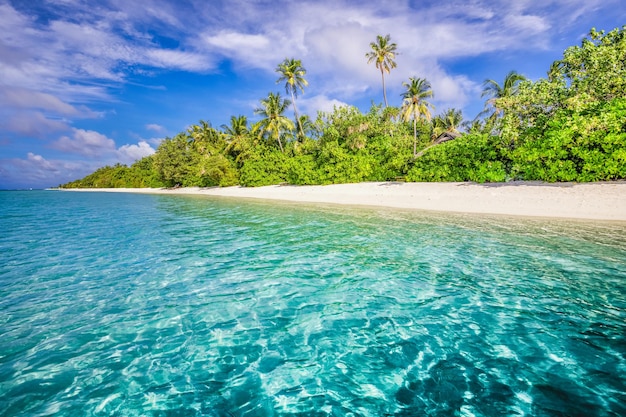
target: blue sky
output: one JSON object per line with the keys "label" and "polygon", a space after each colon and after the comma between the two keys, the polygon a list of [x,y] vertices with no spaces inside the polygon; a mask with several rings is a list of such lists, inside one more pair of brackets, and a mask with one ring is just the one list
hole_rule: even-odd
{"label": "blue sky", "polygon": [[203,119],[218,128],[233,115],[245,115],[254,122],[253,110],[270,91],[285,93],[282,85],[276,84],[275,68],[285,57],[301,59],[310,85],[298,99],[298,109],[315,117],[318,111],[330,111],[336,105],[353,104],[366,111],[372,103],[383,103],[379,71],[364,58],[377,34],[389,34],[398,47],[397,68],[386,77],[389,105],[401,105],[402,82],[413,76],[429,79],[433,87],[435,114],[451,107],[462,109],[466,119],[473,119],[482,108],[481,85],[487,77],[500,81],[512,69],[532,79],[544,77],[551,62],[561,57],[565,47],[578,44],[591,28],[608,30],[625,25],[626,5],[623,0],[535,0],[395,1],[173,0],[0,0],[0,189],[52,187],[82,177],[103,165],[126,164],[154,152],[162,138],[170,137]]}

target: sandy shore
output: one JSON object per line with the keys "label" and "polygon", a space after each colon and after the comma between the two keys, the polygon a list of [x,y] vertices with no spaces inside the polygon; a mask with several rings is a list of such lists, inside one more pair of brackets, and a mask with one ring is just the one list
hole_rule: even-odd
{"label": "sandy shore", "polygon": [[254,188],[233,187],[221,188],[136,189],[84,189],[79,191],[123,192],[182,195],[186,194],[299,202],[370,206],[449,212],[495,214],[521,216],[626,221],[626,181],[579,184],[570,183],[553,184],[522,182],[487,184],[461,183],[405,183],[395,182],[343,184],[320,186],[270,186]]}

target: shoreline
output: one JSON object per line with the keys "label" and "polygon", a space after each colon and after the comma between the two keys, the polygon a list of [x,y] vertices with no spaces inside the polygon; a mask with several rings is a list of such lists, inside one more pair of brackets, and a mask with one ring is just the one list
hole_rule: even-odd
{"label": "shoreline", "polygon": [[303,203],[315,203],[394,208],[401,209],[444,212],[592,220],[626,221],[626,181],[594,183],[552,183],[530,182],[491,183],[481,184],[465,182],[443,183],[369,182],[364,183],[302,186],[292,185],[276,185],[248,188],[238,186],[205,188],[195,187],[170,189],[160,188],[121,188],[59,189],[64,191],[99,192],[118,192],[171,195],[198,195],[265,200],[273,200]]}

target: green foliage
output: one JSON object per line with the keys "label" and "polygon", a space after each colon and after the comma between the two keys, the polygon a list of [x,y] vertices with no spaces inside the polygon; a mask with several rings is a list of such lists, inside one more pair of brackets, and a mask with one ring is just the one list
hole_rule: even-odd
{"label": "green foliage", "polygon": [[507,179],[506,165],[507,161],[500,149],[497,138],[486,134],[470,134],[434,147],[425,152],[423,156],[416,159],[414,165],[409,171],[407,177],[408,181],[472,181],[481,183],[486,182],[499,182]]}
{"label": "green foliage", "polygon": [[259,147],[259,149],[248,157],[243,164],[240,170],[240,183],[242,186],[251,187],[279,184],[287,182],[287,162],[288,158],[285,153],[274,148],[264,147]]}
{"label": "green foliage", "polygon": [[259,137],[265,138],[269,142],[276,142],[279,146],[282,152],[284,149],[285,136],[295,130],[295,126],[293,122],[284,115],[284,113],[291,102],[289,99],[282,99],[279,93],[269,93],[267,98],[261,100],[261,107],[255,109],[255,113],[263,117],[260,121],[256,123],[253,130],[258,132]]}
{"label": "green foliage", "polygon": [[154,156],[154,163],[155,169],[166,186],[171,187],[178,185],[183,186],[192,186],[197,185],[194,177],[196,177],[196,171],[195,167],[198,157],[197,151],[194,151],[188,138],[185,134],[181,133],[173,138],[167,138],[161,142]]}
{"label": "green foliage", "polygon": [[83,178],[60,186],[62,188],[143,188],[147,187],[156,188],[163,187],[164,183],[159,179],[159,175],[154,169],[153,160],[153,156],[147,156],[131,165],[130,167],[120,164],[113,166],[107,166],[100,168]]}
{"label": "green foliage", "polygon": [[201,187],[220,186],[229,186],[236,185],[238,182],[239,173],[234,162],[222,154],[218,154],[204,157],[198,165],[197,178],[196,185]]}
{"label": "green foliage", "polygon": [[589,37],[584,39],[581,46],[572,46],[564,52],[563,60],[557,61],[550,74],[552,79],[563,80],[569,84],[569,89],[572,97],[577,97],[585,102],[597,102],[610,101],[616,98],[623,97],[626,91],[626,25],[621,28],[617,28],[607,33],[593,29],[590,32]]}
{"label": "green foliage", "polygon": [[463,118],[461,110],[453,109],[448,109],[441,114],[436,116],[432,121],[432,126],[433,130],[432,137],[435,139],[441,135],[446,132],[454,133],[455,134],[460,134],[458,129],[463,122]]}
{"label": "green foliage", "polygon": [[130,188],[159,188],[164,186],[163,182],[160,178],[154,167],[154,155],[150,155],[139,160],[132,164],[127,171],[127,178],[125,187]]}
{"label": "green foliage", "polygon": [[592,105],[581,111],[561,109],[548,121],[541,135],[536,135],[537,129],[528,129],[523,132],[523,144],[512,151],[513,176],[529,180],[562,181],[574,181],[585,182],[626,178],[626,99],[617,99],[610,102]]}
{"label": "green foliage", "polygon": [[296,155],[286,160],[286,182],[295,185],[313,185],[322,183],[317,163],[318,163],[314,155],[310,154],[305,154],[303,155]]}

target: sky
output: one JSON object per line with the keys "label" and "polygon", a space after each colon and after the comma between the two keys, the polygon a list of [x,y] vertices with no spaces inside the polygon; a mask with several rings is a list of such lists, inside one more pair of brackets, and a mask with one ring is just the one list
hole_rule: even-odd
{"label": "sky", "polygon": [[397,46],[397,66],[385,78],[389,105],[401,106],[402,83],[413,77],[426,78],[433,86],[435,115],[449,108],[461,109],[466,120],[471,120],[483,109],[482,84],[486,78],[500,81],[513,69],[533,80],[545,77],[551,63],[561,58],[565,48],[579,44],[592,27],[607,31],[626,24],[626,0],[411,0],[361,1],[328,0],[312,1],[270,0],[0,0],[0,189],[53,187],[82,177],[105,165],[129,164],[154,152],[163,138],[171,137],[204,119],[217,129],[229,122],[231,116],[246,115],[251,122],[258,120],[253,111],[271,91],[287,96],[275,68],[286,58],[301,59],[309,85],[297,98],[298,109],[314,118],[319,111],[331,111],[335,106],[354,105],[364,111],[383,101],[380,71],[364,57],[377,35],[389,34]]}

